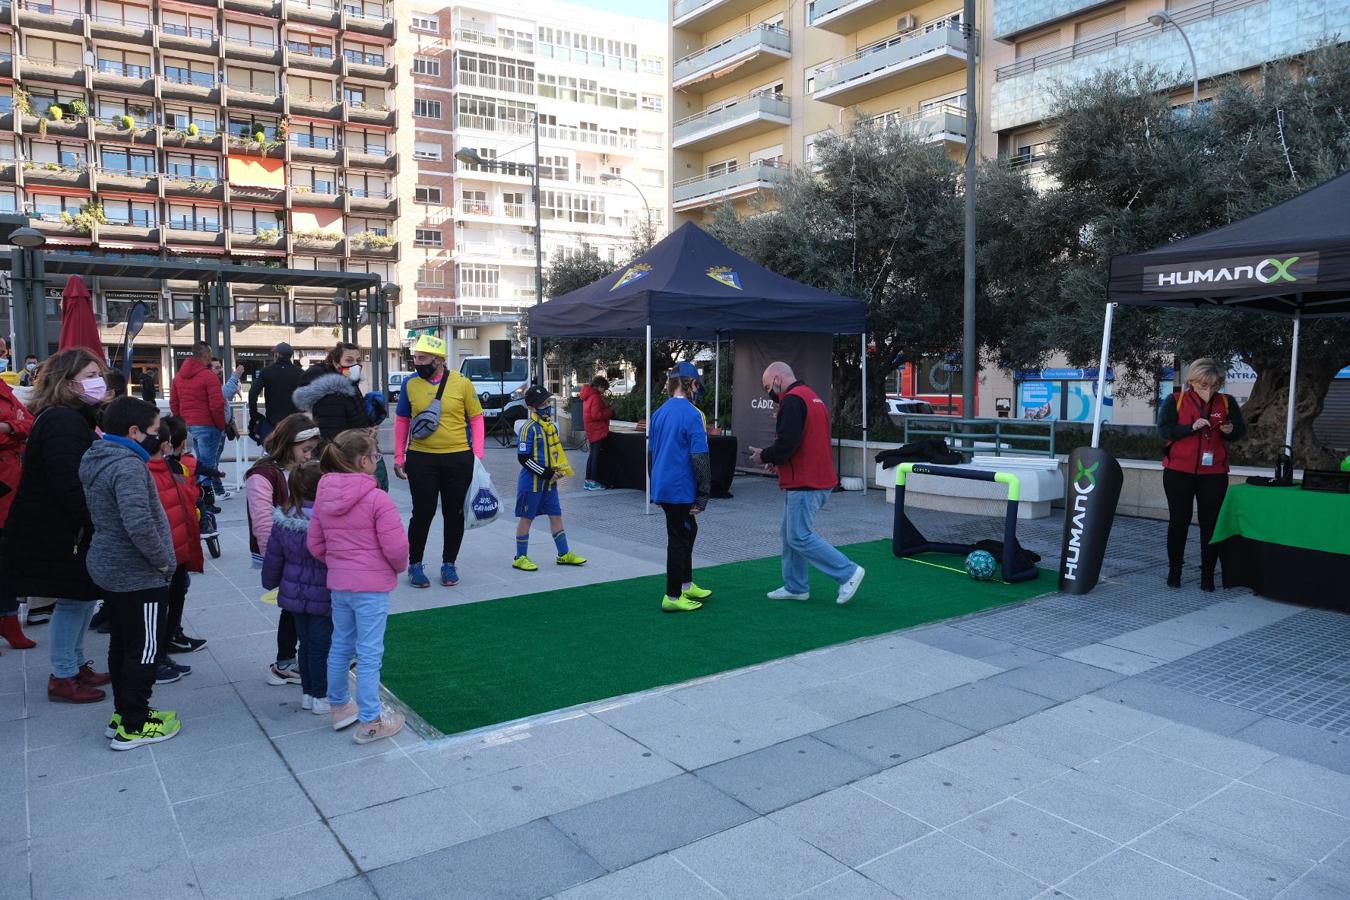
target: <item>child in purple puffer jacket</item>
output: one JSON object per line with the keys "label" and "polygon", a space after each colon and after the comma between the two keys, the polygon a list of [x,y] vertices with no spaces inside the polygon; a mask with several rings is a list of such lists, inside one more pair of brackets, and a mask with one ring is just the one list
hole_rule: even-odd
{"label": "child in purple puffer jacket", "polygon": [[289,498],[286,506],[273,508],[274,525],[264,558],[261,582],[266,590],[278,589],[278,607],[294,615],[299,642],[297,665],[303,693],[302,708],[324,716],[331,711],[327,699],[327,660],[332,639],[331,594],[327,586],[328,568],[312,555],[307,545],[311,513],[322,473],[318,461],[312,461],[293,467],[287,483]]}

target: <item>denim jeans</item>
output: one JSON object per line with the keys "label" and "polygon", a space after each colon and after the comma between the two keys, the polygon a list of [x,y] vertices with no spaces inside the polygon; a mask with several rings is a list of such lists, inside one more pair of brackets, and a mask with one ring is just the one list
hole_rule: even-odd
{"label": "denim jeans", "polygon": [[331,617],[322,615],[295,613],[293,617],[294,627],[299,639],[299,649],[297,663],[303,693],[313,697],[326,697],[328,693],[327,684],[327,671],[333,627]]}
{"label": "denim jeans", "polygon": [[57,599],[48,628],[51,646],[50,651],[52,674],[59,678],[68,678],[77,675],[80,668],[88,659],[85,654],[84,641],[95,611],[95,602],[70,599]]}
{"label": "denim jeans", "polygon": [[332,590],[332,634],[328,662],[328,702],[336,708],[350,701],[348,671],[353,655],[357,658],[356,700],[360,722],[378,721],[382,712],[379,689],[389,597],[389,592],[353,592]]}
{"label": "denim jeans", "polygon": [[804,594],[809,592],[808,563],[841,584],[853,576],[857,566],[839,551],[812,531],[812,524],[815,516],[825,504],[831,492],[827,490],[785,490],[785,506],[781,529],[782,541],[782,571],[785,589],[793,593]]}
{"label": "denim jeans", "polygon": [[[188,430],[193,442],[194,453],[198,462],[199,469],[218,470],[224,443],[224,433],[213,426],[189,426]],[[220,478],[212,478],[202,475],[197,480],[204,486],[210,485],[217,493],[224,490]]]}

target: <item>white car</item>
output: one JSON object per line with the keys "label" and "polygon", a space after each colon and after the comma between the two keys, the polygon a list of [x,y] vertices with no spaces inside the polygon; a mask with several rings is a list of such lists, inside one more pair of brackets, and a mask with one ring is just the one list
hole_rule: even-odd
{"label": "white car", "polygon": [[888,413],[893,423],[898,426],[903,427],[905,417],[915,415],[931,415],[936,414],[931,404],[925,401],[913,398],[891,398],[887,397]]}

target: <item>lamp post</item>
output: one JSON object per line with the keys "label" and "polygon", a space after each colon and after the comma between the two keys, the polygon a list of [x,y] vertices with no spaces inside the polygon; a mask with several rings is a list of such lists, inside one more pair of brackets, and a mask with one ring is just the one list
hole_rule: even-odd
{"label": "lamp post", "polygon": [[1168,24],[1172,25],[1181,36],[1189,54],[1193,73],[1192,84],[1192,115],[1199,115],[1199,93],[1198,68],[1195,55],[1190,41],[1184,30],[1169,12],[1165,10],[1160,10],[1148,16],[1149,23],[1164,30]]}
{"label": "lamp post", "polygon": [[600,175],[600,180],[607,183],[624,182],[633,187],[638,194],[643,203],[646,215],[647,235],[648,239],[654,239],[652,232],[652,218],[650,205],[639,185],[627,177],[612,173],[604,173]]}
{"label": "lamp post", "polygon": [[[543,300],[542,222],[540,187],[540,118],[536,114],[533,121],[534,164],[516,164],[530,171],[535,224],[535,304],[536,310]],[[463,148],[455,152],[455,159],[469,166],[480,166],[494,170],[503,169],[503,163],[495,159],[485,159],[473,148]],[[544,383],[543,340],[539,338],[536,347],[535,378],[541,387]]]}
{"label": "lamp post", "polygon": [[36,353],[41,359],[46,357],[46,332],[45,283],[39,251],[46,242],[45,234],[31,227],[25,226],[16,229],[11,233],[10,242],[14,247],[12,264],[13,268],[11,289],[13,309],[14,351],[16,358],[22,358],[30,353]]}

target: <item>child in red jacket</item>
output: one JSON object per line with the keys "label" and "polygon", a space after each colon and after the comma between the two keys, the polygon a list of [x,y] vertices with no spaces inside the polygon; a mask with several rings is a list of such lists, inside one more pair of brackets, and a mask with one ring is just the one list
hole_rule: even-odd
{"label": "child in red jacket", "polygon": [[151,455],[149,469],[168,519],[173,537],[177,566],[170,584],[169,614],[161,619],[159,669],[155,683],[160,684],[176,681],[191,671],[190,667],[173,662],[167,654],[196,652],[206,645],[206,640],[185,635],[181,626],[183,610],[192,572],[201,573],[204,569],[198,508],[201,489],[196,479],[197,464],[193,456],[186,453],[189,434],[185,421],[173,415],[161,418],[159,447]]}

